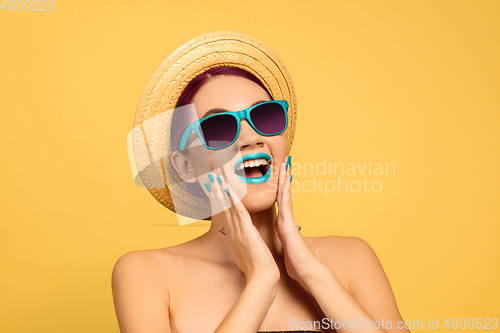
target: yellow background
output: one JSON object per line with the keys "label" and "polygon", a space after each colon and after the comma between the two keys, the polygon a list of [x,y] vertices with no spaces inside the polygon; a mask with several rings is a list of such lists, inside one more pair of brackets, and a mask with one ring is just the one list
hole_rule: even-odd
{"label": "yellow background", "polygon": [[[306,237],[331,234],[362,237],[375,249],[391,282],[403,319],[423,321],[426,326],[429,319],[499,317],[500,210],[499,205],[500,45],[500,1],[189,1],[56,1],[55,12],[0,11],[1,177],[1,223],[0,332],[118,332],[109,281],[115,260],[128,251],[170,246],[196,237],[208,229],[205,221],[179,228],[175,215],[155,201],[148,191],[133,184],[126,143],[141,93],[154,70],[172,50],[199,34],[216,30],[232,30],[246,33],[264,41],[282,57],[294,80],[298,102],[298,122],[292,154],[295,187],[307,180],[337,180],[337,176],[301,174],[296,165],[326,161],[341,163],[395,163],[395,174],[366,177],[371,181],[378,180],[384,185],[381,193],[329,193],[297,191],[293,194],[295,217]],[[343,177],[346,181],[361,180],[365,175]]]}

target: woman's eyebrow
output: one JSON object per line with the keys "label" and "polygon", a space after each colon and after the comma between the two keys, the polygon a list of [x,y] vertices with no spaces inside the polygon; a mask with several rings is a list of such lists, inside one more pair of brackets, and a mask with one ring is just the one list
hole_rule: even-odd
{"label": "woman's eyebrow", "polygon": [[[209,110],[204,114],[202,118],[203,118],[211,114],[223,112],[227,112],[228,111],[227,109],[219,108],[214,108]],[[251,107],[255,105],[266,101],[262,100],[261,100],[254,103],[249,107]]]}

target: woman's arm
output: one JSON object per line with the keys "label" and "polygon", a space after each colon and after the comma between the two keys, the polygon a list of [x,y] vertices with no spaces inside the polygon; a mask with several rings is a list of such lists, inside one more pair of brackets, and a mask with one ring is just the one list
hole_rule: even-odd
{"label": "woman's arm", "polygon": [[[213,211],[221,211],[218,215],[224,227],[225,233],[237,265],[246,276],[247,283],[241,295],[222,321],[215,332],[220,333],[228,332],[249,333],[255,333],[261,325],[274,299],[276,292],[276,287],[280,277],[280,272],[269,249],[264,242],[252,222],[248,212],[229,184],[224,178],[224,183],[213,182],[208,196],[214,206]],[[158,277],[166,276],[164,272],[157,271],[163,265],[155,261],[155,256],[153,252],[143,251],[134,251],[126,254],[119,259],[115,265],[112,276],[112,286],[116,312],[121,333],[172,333],[169,317],[169,304],[168,289],[164,281]],[[232,196],[230,197],[224,192],[225,187]]]}
{"label": "woman's arm", "polygon": [[[167,288],[158,278],[164,275],[156,269],[161,266],[154,259],[154,254],[147,251],[134,251],[124,255],[116,262],[112,275],[112,287],[116,313],[121,333],[172,333],[169,318],[169,303],[168,292],[162,292]],[[258,331],[274,299],[276,292],[276,287],[279,277],[268,276],[255,276],[249,280],[240,297],[222,321],[215,332],[219,333],[228,332],[254,333]]]}
{"label": "woman's arm", "polygon": [[[112,277],[112,287],[116,313],[121,333],[171,333],[169,315],[169,302],[168,297],[159,291],[165,288],[154,277],[162,276],[154,272],[153,264],[146,253],[137,251],[128,253],[121,257],[114,266]],[[228,332],[253,333],[257,332],[267,313],[275,297],[277,281],[275,278],[267,278],[263,277],[253,279],[248,282],[238,300],[225,317],[215,332],[219,333]]]}
{"label": "woman's arm", "polygon": [[165,285],[163,285],[158,277],[163,276],[154,269],[159,265],[154,265],[154,258],[146,251],[134,251],[126,254],[119,258],[114,267],[112,275],[112,287],[115,309],[121,333],[171,333],[169,315],[169,301],[167,292],[160,292],[166,290]]}
{"label": "woman's arm", "polygon": [[[342,285],[330,266],[318,258],[308,246],[298,230],[293,217],[291,194],[291,169],[282,164],[279,181],[278,200],[279,212],[276,222],[276,230],[283,245],[286,270],[288,275],[297,281],[314,296],[325,314],[330,320],[337,332],[410,332],[399,324],[401,318],[390,285],[377,257],[369,245],[360,239],[352,237],[345,243],[336,247],[342,249],[333,256],[347,257],[348,267],[351,274],[351,278],[348,290]],[[333,255],[331,249],[336,248],[325,243],[321,254]],[[391,322],[392,328],[377,325],[382,324],[382,320]]]}
{"label": "woman's arm", "polygon": [[238,300],[231,309],[218,327],[215,333],[232,333],[236,332],[241,333],[253,333],[257,332],[263,321],[275,297],[277,281],[270,279],[262,279],[258,280],[249,281],[243,291]]}
{"label": "woman's arm", "polygon": [[404,323],[397,306],[391,287],[384,271],[375,253],[367,243],[359,238],[352,237],[347,240],[348,244],[346,249],[349,253],[349,261],[351,265],[351,280],[347,291],[332,270],[327,265],[318,265],[314,275],[303,281],[306,287],[316,299],[324,312],[328,317],[344,325],[336,331],[341,332],[411,332],[404,327]]}
{"label": "woman's arm", "polygon": [[[232,251],[237,266],[246,275],[247,283],[239,298],[217,328],[216,333],[254,333],[258,331],[275,297],[277,284],[280,278],[280,272],[269,249],[253,224],[250,215],[225,177],[220,184],[216,182],[212,183],[212,190],[207,193],[215,211],[222,211],[218,215],[223,225],[228,243]],[[228,190],[228,195],[225,194],[224,189]]]}

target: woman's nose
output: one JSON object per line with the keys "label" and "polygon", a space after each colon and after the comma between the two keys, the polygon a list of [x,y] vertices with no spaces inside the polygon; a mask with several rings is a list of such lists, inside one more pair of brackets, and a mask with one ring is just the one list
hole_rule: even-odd
{"label": "woman's nose", "polygon": [[240,132],[238,137],[236,143],[240,148],[240,150],[254,146],[261,147],[264,145],[264,138],[258,133],[253,129],[246,119],[242,119],[240,125]]}

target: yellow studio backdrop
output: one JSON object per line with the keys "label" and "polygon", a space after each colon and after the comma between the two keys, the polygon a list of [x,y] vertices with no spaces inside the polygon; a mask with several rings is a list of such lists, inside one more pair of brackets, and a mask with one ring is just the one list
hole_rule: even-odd
{"label": "yellow studio backdrop", "polygon": [[500,142],[500,1],[491,1],[115,1],[55,1],[54,11],[10,10],[14,1],[4,1],[0,10],[1,174],[1,223],[0,332],[118,332],[111,291],[111,274],[115,261],[126,252],[174,245],[196,237],[209,229],[206,221],[179,227],[175,215],[157,202],[146,189],[133,182],[126,142],[143,89],[157,66],[178,46],[202,33],[218,30],[231,30],[249,34],[271,46],[282,58],[291,73],[297,93],[298,123],[292,152],[293,196],[295,218],[305,236],[337,235],[362,237],[371,245],[379,257],[391,283],[403,318],[408,321],[422,321],[427,332],[429,320],[439,319],[440,331],[449,331],[442,325],[447,318],[499,318],[500,208],[499,146]]}

